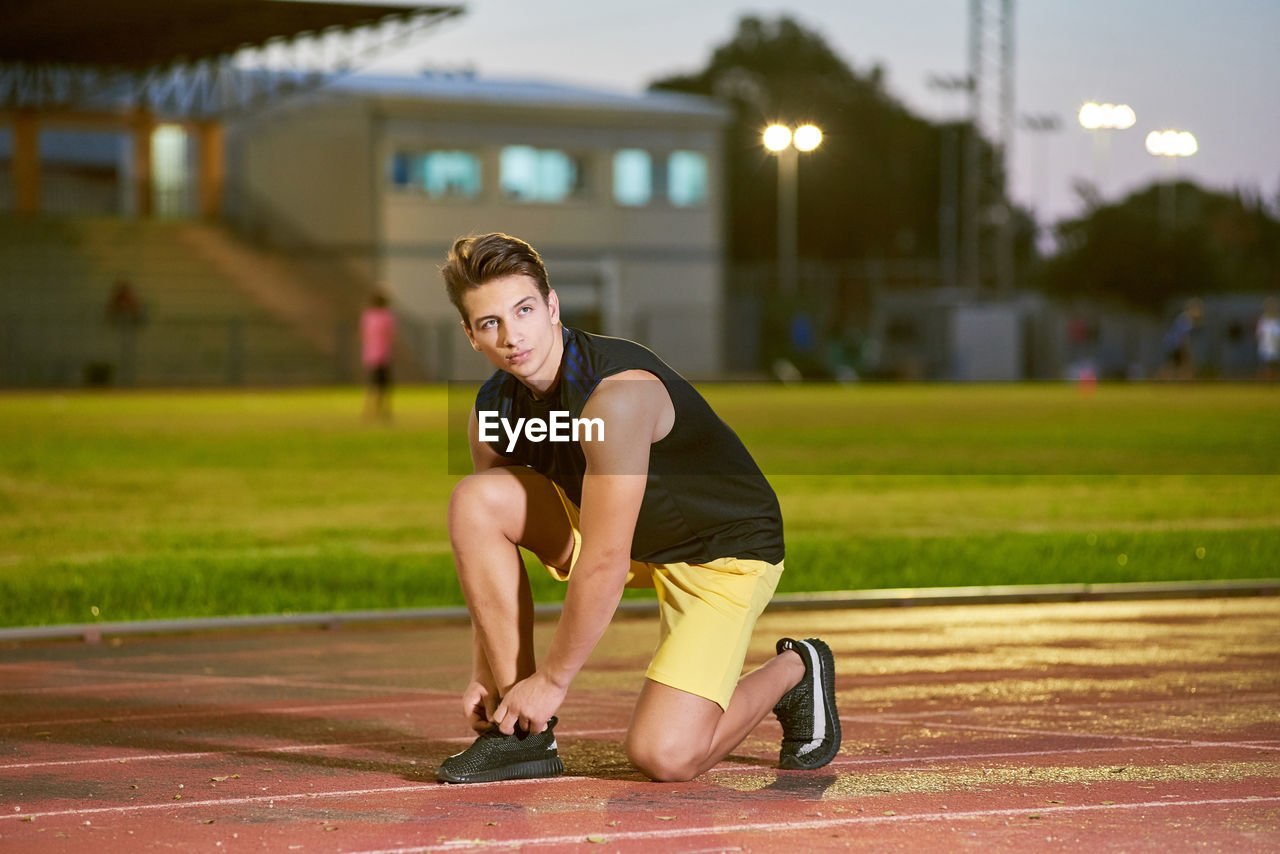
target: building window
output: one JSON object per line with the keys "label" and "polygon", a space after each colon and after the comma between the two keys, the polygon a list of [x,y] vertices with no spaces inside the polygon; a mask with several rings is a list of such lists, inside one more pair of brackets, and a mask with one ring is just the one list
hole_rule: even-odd
{"label": "building window", "polygon": [[422,190],[433,199],[454,198],[472,199],[479,195],[482,187],[480,158],[472,152],[453,150],[437,150],[428,152],[398,152],[393,155],[391,163],[391,181],[397,188]]}
{"label": "building window", "polygon": [[668,199],[672,205],[679,207],[688,207],[701,205],[706,202],[708,173],[706,158],[702,153],[690,151],[675,151],[670,154],[668,161]]}
{"label": "building window", "polygon": [[154,130],[150,138],[153,206],[155,214],[160,217],[178,217],[187,214],[189,204],[190,172],[188,134],[183,126],[174,124],[160,124]]}
{"label": "building window", "polygon": [[502,149],[500,157],[500,184],[504,197],[521,202],[560,202],[584,196],[586,192],[586,169],[582,158],[554,149],[540,149],[529,146],[509,146]]}
{"label": "building window", "polygon": [[619,205],[634,206],[641,206],[649,203],[652,195],[652,162],[648,152],[638,149],[623,149],[616,152],[613,159],[613,191],[615,200]]}

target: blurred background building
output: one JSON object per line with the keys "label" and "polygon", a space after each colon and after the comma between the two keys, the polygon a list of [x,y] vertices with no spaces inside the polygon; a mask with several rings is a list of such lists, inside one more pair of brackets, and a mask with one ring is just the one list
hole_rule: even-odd
{"label": "blurred background building", "polygon": [[[462,7],[241,0],[187,0],[179,14],[165,0],[120,0],[84,6],[72,0],[8,3],[0,12],[0,385],[22,386],[346,383],[359,379],[355,319],[372,288],[386,289],[402,328],[399,376],[412,381],[475,377],[489,371],[461,336],[436,271],[456,235],[499,230],[525,237],[543,252],[570,324],[640,340],[692,377],[740,376],[829,379],[1010,380],[1156,376],[1167,356],[1167,331],[1189,298],[1203,297],[1192,351],[1197,375],[1238,378],[1258,372],[1252,335],[1265,291],[1280,287],[1280,224],[1264,199],[1205,190],[1175,175],[1112,203],[1081,187],[1086,213],[1051,226],[1011,201],[1006,165],[1014,130],[1012,0],[971,2],[970,71],[948,85],[969,101],[966,114],[935,122],[910,112],[884,89],[882,69],[854,70],[815,32],[788,18],[744,17],[702,70],[657,81],[643,94],[455,72],[361,73],[370,59],[415,41],[429,46],[439,23],[464,15]],[[769,153],[759,134],[768,119],[822,127],[820,148]],[[1060,130],[1057,118],[1038,116],[1036,129]]]}
{"label": "blurred background building", "polygon": [[[452,379],[488,370],[462,336],[436,271],[454,237],[499,229],[525,237],[544,253],[570,323],[646,341],[692,375],[718,374],[724,269],[720,145],[727,111],[713,100],[668,92],[633,96],[522,81],[489,82],[464,73],[371,78],[342,68],[412,24],[421,29],[457,10],[310,4],[204,2],[215,13],[203,38],[224,46],[268,36],[253,60],[267,61],[272,39],[288,40],[287,50],[330,54],[302,72],[245,67],[243,47],[191,64],[139,65],[151,49],[187,56],[193,44],[159,27],[155,44],[122,48],[128,55],[102,54],[91,23],[69,34],[42,14],[21,20],[30,43],[46,45],[46,56],[10,35],[3,80],[7,108],[0,116],[0,321],[4,339],[0,382],[11,385],[270,383],[349,381],[355,378],[353,321],[374,283],[388,290],[405,332],[401,368],[409,379]],[[171,14],[161,4],[130,0],[125,11],[142,30]],[[126,316],[108,317],[107,295],[123,284],[138,306]],[[343,28],[352,43],[334,60],[332,35]],[[52,78],[64,62],[82,62],[66,81]],[[259,9],[283,7],[285,17],[259,21]]]}
{"label": "blurred background building", "polygon": [[269,244],[334,256],[363,278],[384,282],[410,332],[419,373],[435,379],[458,378],[489,370],[460,333],[457,312],[445,298],[438,270],[455,236],[505,230],[531,242],[545,257],[568,324],[643,341],[665,355],[679,369],[701,377],[719,372],[724,253],[721,142],[727,111],[713,100],[670,92],[631,96],[525,81],[487,81],[462,73],[396,77],[349,76],[337,79],[314,94],[263,111],[228,130],[228,219]]}

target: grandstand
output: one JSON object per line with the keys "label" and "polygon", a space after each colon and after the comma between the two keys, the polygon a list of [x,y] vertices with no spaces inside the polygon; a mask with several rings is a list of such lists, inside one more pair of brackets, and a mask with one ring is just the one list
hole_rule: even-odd
{"label": "grandstand", "polygon": [[[0,384],[17,387],[257,385],[347,382],[357,377],[356,317],[374,283],[372,273],[332,262],[310,244],[267,245],[226,220],[225,128],[324,84],[390,46],[402,44],[426,28],[461,12],[460,7],[258,0],[188,0],[179,9],[164,0],[121,0],[88,6],[71,0],[8,3],[0,12]],[[107,300],[118,282],[126,282],[141,303],[136,315],[108,317]],[[284,71],[247,70],[273,58]],[[412,376],[415,360],[406,353],[401,376]]]}
{"label": "grandstand", "polygon": [[[156,386],[240,384],[267,385],[348,381],[355,370],[353,347],[355,305],[334,289],[306,288],[304,272],[284,256],[245,245],[220,226],[197,222],[93,217],[33,218],[9,217],[0,222],[0,315],[5,341],[0,381],[9,386],[135,385]],[[142,303],[137,320],[112,323],[105,310],[116,281],[126,279]]]}

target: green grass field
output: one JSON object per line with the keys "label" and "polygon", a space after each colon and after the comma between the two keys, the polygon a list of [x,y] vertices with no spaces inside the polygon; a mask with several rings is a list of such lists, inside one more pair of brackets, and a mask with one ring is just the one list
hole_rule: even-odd
{"label": "green grass field", "polygon": [[[1280,388],[1249,385],[1104,385],[1088,396],[1069,385],[772,386],[725,384],[703,387],[716,409],[738,430],[780,493],[787,527],[788,560],[781,589],[788,592],[879,587],[1275,577],[1280,562]],[[442,386],[398,390],[396,423],[380,427],[360,422],[360,390],[0,394],[0,625],[459,604],[444,520],[449,489],[447,392]],[[535,572],[535,596],[556,600],[562,589]]]}

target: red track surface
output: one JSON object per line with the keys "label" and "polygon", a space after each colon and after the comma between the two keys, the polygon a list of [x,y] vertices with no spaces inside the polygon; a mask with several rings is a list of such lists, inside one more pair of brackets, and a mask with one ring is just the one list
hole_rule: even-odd
{"label": "red track surface", "polygon": [[467,677],[469,631],[457,623],[127,639],[94,646],[69,643],[9,646],[0,658],[0,851],[442,851],[479,848],[602,851],[980,850],[985,851],[1280,851],[1280,598],[946,607],[768,613],[761,622],[751,664],[768,656],[777,635],[822,636],[836,652],[845,746],[835,763],[817,772],[776,771],[777,725],[770,718],[731,758],[691,784],[648,783],[629,768],[619,745],[657,627],[651,618],[619,618],[568,696],[557,733],[568,773],[554,780],[449,787],[433,782],[434,764],[469,742],[456,699]]}

